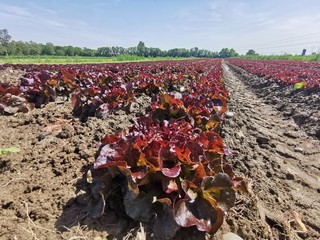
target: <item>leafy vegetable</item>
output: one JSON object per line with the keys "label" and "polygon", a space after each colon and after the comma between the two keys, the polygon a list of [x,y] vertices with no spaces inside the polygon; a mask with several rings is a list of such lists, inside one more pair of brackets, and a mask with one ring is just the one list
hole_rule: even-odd
{"label": "leafy vegetable", "polygon": [[[218,129],[226,111],[227,92],[223,90],[220,71],[215,71],[222,65],[214,65],[212,69],[217,74],[212,76],[210,70],[202,79],[200,73],[193,75],[200,85],[189,82],[186,86],[192,86],[193,90],[188,89],[180,94],[164,93],[160,92],[153,97],[149,113],[145,116],[139,117],[128,131],[121,130],[113,134],[109,134],[103,139],[96,157],[96,160],[91,171],[93,180],[91,188],[91,196],[94,206],[91,211],[95,217],[102,215],[105,204],[109,204],[114,210],[122,213],[124,208],[126,214],[137,221],[149,221],[154,220],[154,233],[161,237],[165,231],[168,238],[172,238],[180,227],[188,227],[195,226],[201,231],[215,233],[222,224],[225,213],[235,204],[235,189],[246,190],[243,178],[235,177],[230,166],[222,160],[224,154],[230,155],[230,150],[224,145],[221,137],[214,130]],[[182,75],[177,78],[170,79],[170,86],[164,88],[169,90],[186,79]],[[206,85],[207,91],[199,90]],[[212,84],[206,82],[212,80]],[[119,200],[114,203],[114,199]]]}
{"label": "leafy vegetable", "polygon": [[11,153],[15,153],[20,152],[20,148],[18,147],[9,147],[7,148],[0,148],[0,155],[5,155]]}
{"label": "leafy vegetable", "polygon": [[294,89],[300,89],[304,87],[304,82],[299,82],[294,84]]}

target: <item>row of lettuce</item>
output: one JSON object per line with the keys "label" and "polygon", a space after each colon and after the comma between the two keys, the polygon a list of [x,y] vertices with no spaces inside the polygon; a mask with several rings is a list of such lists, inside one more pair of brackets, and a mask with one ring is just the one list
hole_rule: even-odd
{"label": "row of lettuce", "polygon": [[227,62],[232,65],[239,67],[252,74],[268,79],[272,81],[276,81],[283,85],[293,85],[295,89],[319,90],[320,86],[320,62],[311,62],[288,60],[262,60],[242,59],[238,59],[228,59]]}
{"label": "row of lettuce", "polygon": [[13,114],[20,111],[27,112],[34,107],[40,107],[49,102],[71,100],[74,115],[81,117],[105,117],[120,110],[127,110],[142,94],[152,99],[146,115],[137,117],[129,129],[106,135],[102,141],[96,156],[95,162],[87,174],[90,198],[88,210],[91,217],[98,218],[105,213],[105,208],[111,208],[121,214],[125,214],[137,221],[152,223],[154,234],[161,238],[172,238],[180,228],[196,226],[197,230],[214,233],[221,227],[225,215],[235,203],[235,190],[247,190],[242,178],[234,175],[231,165],[226,162],[226,156],[233,155],[220,136],[222,122],[227,111],[228,93],[224,87],[221,59],[204,60],[155,62],[95,65],[74,65],[64,66],[31,65],[17,66],[27,71],[18,86],[0,83],[0,111],[4,114]]}

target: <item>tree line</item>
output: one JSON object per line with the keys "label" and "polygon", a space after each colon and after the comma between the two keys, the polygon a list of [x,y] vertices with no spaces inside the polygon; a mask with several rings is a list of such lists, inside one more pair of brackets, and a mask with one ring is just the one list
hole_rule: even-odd
{"label": "tree line", "polygon": [[77,47],[71,46],[58,46],[51,43],[41,44],[43,43],[17,41],[11,40],[11,36],[9,34],[7,29],[2,29],[0,32],[0,56],[7,56],[5,55],[14,56],[18,55],[27,56],[37,56],[41,55],[52,56],[68,56],[107,57],[111,57],[121,55],[135,55],[147,57],[174,57],[187,58],[191,57],[200,58],[215,58],[219,57],[224,58],[231,57],[235,57],[239,55],[233,48],[224,48],[219,52],[214,52],[196,47],[190,49],[182,48],[176,48],[168,50],[161,50],[160,48],[148,47],[145,46],[144,42],[140,41],[136,47],[131,47],[127,48],[115,46],[109,47],[102,47],[95,49]]}

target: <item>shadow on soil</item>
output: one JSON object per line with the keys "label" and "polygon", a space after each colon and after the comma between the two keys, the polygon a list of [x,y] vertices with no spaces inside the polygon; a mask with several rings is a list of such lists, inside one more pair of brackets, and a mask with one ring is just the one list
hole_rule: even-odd
{"label": "shadow on soil", "polygon": [[[106,206],[104,213],[101,217],[95,219],[89,216],[88,206],[90,197],[90,187],[85,178],[81,178],[75,183],[76,191],[76,197],[70,199],[63,207],[63,211],[55,223],[56,230],[62,233],[70,230],[71,228],[79,226],[85,226],[89,230],[93,230],[101,232],[107,232],[108,236],[107,239],[137,239],[136,236],[140,228],[140,223],[133,220],[129,217],[123,214],[120,214],[112,210],[110,206]],[[206,233],[198,231],[194,226],[190,228],[181,228],[177,233],[173,240],[180,240],[184,239],[195,240],[206,240]],[[146,239],[158,239],[153,236],[152,231],[152,222],[143,224],[144,231],[146,232]],[[85,172],[90,168],[86,165],[81,172]]]}
{"label": "shadow on soil", "polygon": [[[85,226],[89,230],[93,230],[101,232],[108,232],[108,239],[123,239],[129,234],[130,236],[130,231],[137,231],[139,228],[139,223],[135,222],[128,217],[120,215],[110,209],[106,207],[104,214],[100,218],[94,219],[89,216],[88,209],[88,205],[90,197],[90,193],[89,186],[85,178],[83,178],[78,180],[75,184],[76,190],[76,197],[69,199],[67,203],[63,207],[63,211],[55,223],[55,227],[57,231],[62,232],[69,231],[71,228],[79,226]],[[89,167],[85,166],[82,172],[86,172]]]}

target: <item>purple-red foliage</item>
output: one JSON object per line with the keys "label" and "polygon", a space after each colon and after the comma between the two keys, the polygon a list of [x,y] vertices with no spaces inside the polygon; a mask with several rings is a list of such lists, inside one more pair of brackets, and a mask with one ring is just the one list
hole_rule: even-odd
{"label": "purple-red foliage", "polygon": [[240,59],[228,59],[227,61],[231,64],[240,67],[246,71],[253,74],[267,79],[280,81],[282,83],[288,85],[292,85],[299,82],[303,82],[306,89],[320,89],[320,66],[319,62],[309,62],[293,60],[262,60]]}

